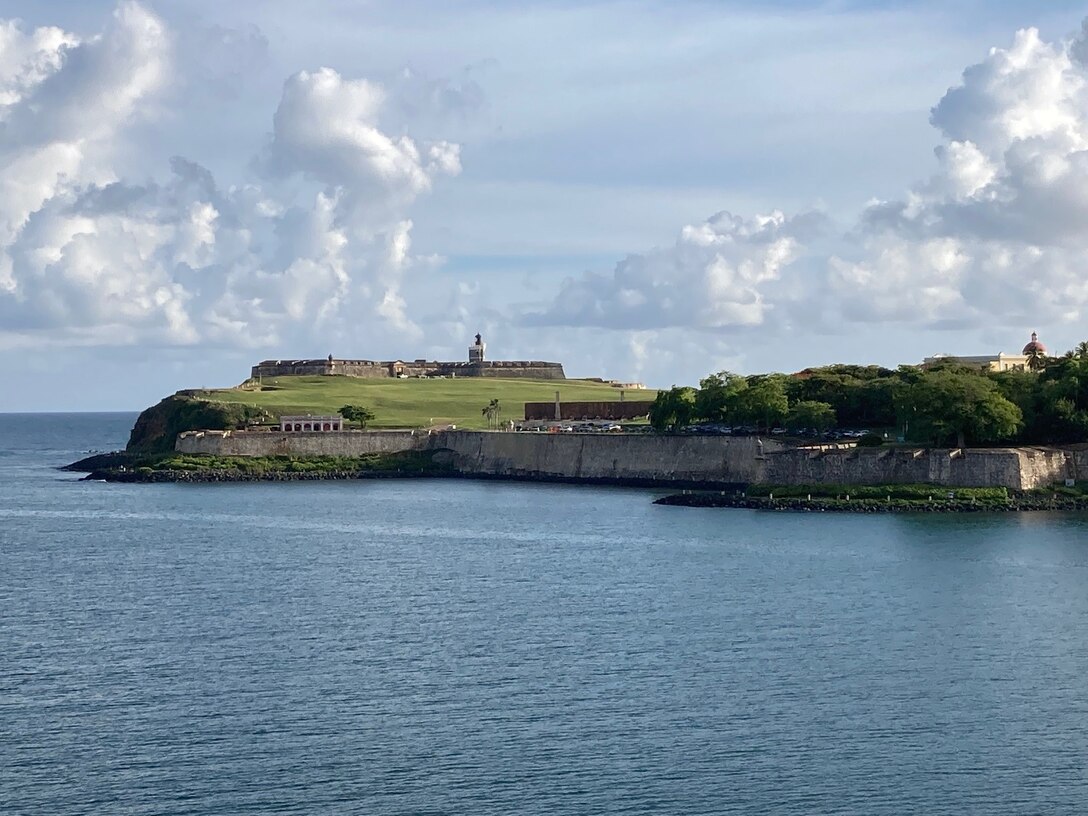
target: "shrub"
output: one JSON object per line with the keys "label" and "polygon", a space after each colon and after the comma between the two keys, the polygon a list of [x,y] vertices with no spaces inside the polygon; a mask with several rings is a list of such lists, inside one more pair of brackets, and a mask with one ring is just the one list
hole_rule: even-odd
{"label": "shrub", "polygon": [[753,497],[765,497],[772,495],[776,498],[804,498],[810,495],[814,498],[843,498],[848,495],[854,500],[886,500],[890,496],[893,500],[928,501],[931,497],[935,501],[948,500],[950,492],[954,499],[964,501],[1006,501],[1009,493],[1005,487],[980,487],[970,488],[917,484],[865,486],[858,485],[814,484],[810,485],[751,485],[746,493]]}

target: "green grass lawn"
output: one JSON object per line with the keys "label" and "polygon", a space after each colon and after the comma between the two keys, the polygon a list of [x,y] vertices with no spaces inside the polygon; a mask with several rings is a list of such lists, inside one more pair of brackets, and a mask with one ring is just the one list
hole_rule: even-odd
{"label": "green grass lawn", "polygon": [[[502,421],[523,419],[525,402],[552,402],[557,390],[562,401],[619,401],[620,389],[604,384],[580,380],[537,381],[533,380],[485,378],[428,379],[369,379],[335,376],[265,378],[261,390],[226,389],[203,392],[199,396],[213,401],[244,404],[264,409],[274,416],[289,414],[333,414],[346,404],[366,406],[377,416],[368,427],[385,428],[454,424],[466,428],[486,428],[487,421],[481,410],[493,399],[499,399]],[[627,400],[653,400],[656,390],[628,391],[624,394]]]}

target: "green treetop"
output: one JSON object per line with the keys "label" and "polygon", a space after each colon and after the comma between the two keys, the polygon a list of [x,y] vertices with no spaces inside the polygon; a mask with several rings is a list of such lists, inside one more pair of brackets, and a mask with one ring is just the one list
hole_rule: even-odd
{"label": "green treetop", "polygon": [[357,422],[361,428],[365,428],[367,423],[375,419],[375,414],[367,408],[363,406],[351,405],[345,405],[339,409],[339,413],[348,421]]}
{"label": "green treetop", "polygon": [[649,415],[650,423],[655,430],[662,431],[671,429],[678,430],[689,426],[697,416],[695,404],[696,390],[690,387],[673,387],[667,391],[660,391],[651,407]]}

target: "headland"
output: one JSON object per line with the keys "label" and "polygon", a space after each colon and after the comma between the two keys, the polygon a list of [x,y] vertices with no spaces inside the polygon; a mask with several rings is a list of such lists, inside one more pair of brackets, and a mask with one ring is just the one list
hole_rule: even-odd
{"label": "headland", "polygon": [[[479,334],[466,363],[339,360],[263,361],[238,388],[179,392],[140,414],[126,452],[74,464],[97,478],[121,481],[225,481],[415,477],[512,479],[691,490],[660,500],[672,505],[867,512],[1081,508],[1088,489],[1088,447],[1071,430],[1048,444],[1031,444],[1032,435],[1050,442],[1044,398],[1055,380],[1078,373],[1081,358],[1068,355],[1047,371],[998,370],[939,361],[895,370],[842,365],[790,375],[711,375],[692,388],[647,393],[636,383],[566,379],[561,363],[488,362]],[[549,375],[502,377],[492,372],[515,369],[531,375],[537,365],[548,367]],[[871,426],[865,430],[834,430],[845,418]],[[1033,427],[1024,420],[1028,409],[1039,415]],[[1003,394],[1027,398],[1022,409]]]}

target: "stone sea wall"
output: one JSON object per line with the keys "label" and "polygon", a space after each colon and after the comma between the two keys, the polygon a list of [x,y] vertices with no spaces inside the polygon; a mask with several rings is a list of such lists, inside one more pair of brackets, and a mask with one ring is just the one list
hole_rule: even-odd
{"label": "stone sea wall", "polygon": [[348,431],[338,432],[225,431],[189,431],[179,435],[175,447],[178,452],[193,454],[209,454],[225,456],[264,456],[285,455],[308,456],[359,456],[376,453],[393,453],[424,448],[427,440],[425,432],[421,435],[413,431]]}
{"label": "stone sea wall", "polygon": [[[759,458],[759,444],[754,437],[669,436],[622,434],[447,432],[432,441],[432,445],[451,451],[453,466],[462,473],[473,475],[657,484],[680,483],[704,483],[733,484],[754,482],[760,479],[762,462]],[[776,442],[763,442],[766,449],[780,447]]]}
{"label": "stone sea wall", "polygon": [[1073,476],[1072,463],[1063,451],[1041,448],[943,449],[852,448],[840,450],[820,451],[797,449],[767,455],[761,482],[767,484],[851,484],[862,485],[931,483],[937,485],[969,487],[1002,486],[1016,490],[1026,490],[1051,484]]}
{"label": "stone sea wall", "polygon": [[348,431],[337,433],[289,433],[262,431],[206,431],[181,434],[176,444],[179,452],[243,456],[290,454],[304,456],[330,455],[353,456],[409,450],[441,450],[458,472],[473,476],[653,484],[851,484],[864,485],[926,483],[952,487],[1001,486],[1016,490],[1026,490],[1088,475],[1088,453],[1081,468],[1074,453],[1048,448],[1004,448],[967,450],[854,448],[825,450],[789,448],[769,439],[759,442],[755,437],[677,436],[623,434],[517,433],[470,431],[424,432],[402,431]]}

